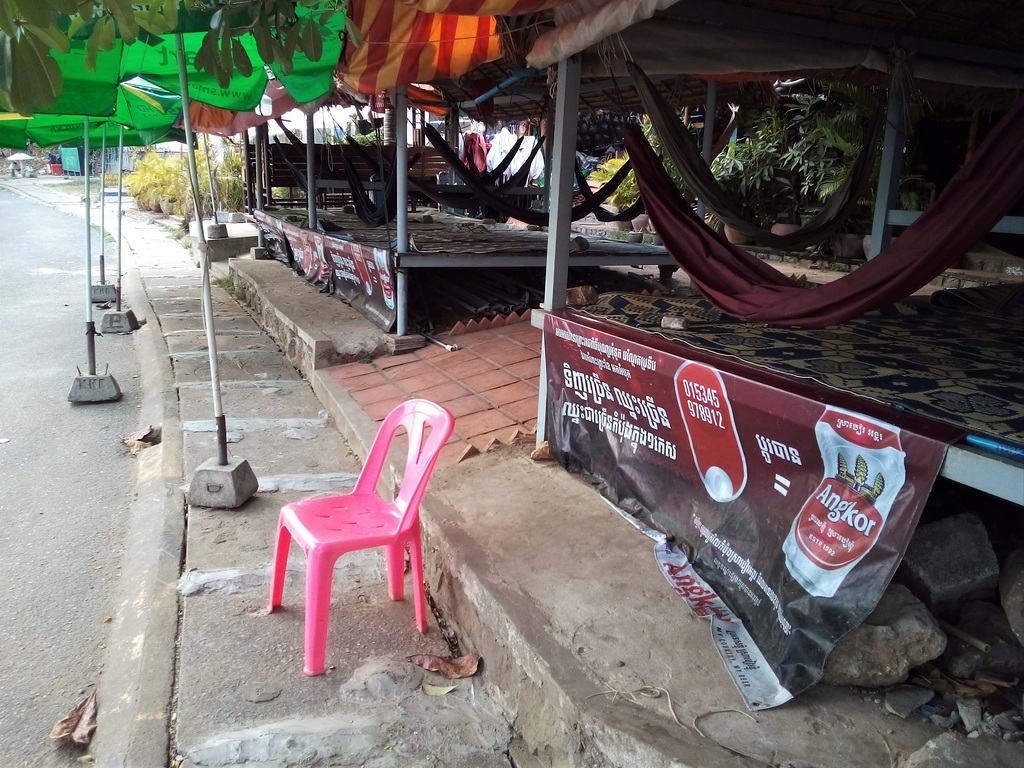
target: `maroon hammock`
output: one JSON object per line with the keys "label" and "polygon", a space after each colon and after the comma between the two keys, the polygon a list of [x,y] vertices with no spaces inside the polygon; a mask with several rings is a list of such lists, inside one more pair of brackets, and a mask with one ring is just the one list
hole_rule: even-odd
{"label": "maroon hammock", "polygon": [[1024,98],[1020,99],[986,138],[971,161],[961,168],[929,209],[876,258],[838,280],[809,289],[744,250],[735,247],[700,221],[675,187],[638,126],[626,127],[626,147],[648,212],[668,251],[717,309],[736,318],[769,324],[816,328],[838,324],[907,297],[952,266],[1024,195]]}

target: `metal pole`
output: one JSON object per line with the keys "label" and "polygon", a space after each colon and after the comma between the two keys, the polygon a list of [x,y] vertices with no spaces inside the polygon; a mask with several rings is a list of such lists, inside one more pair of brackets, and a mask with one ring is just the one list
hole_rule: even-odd
{"label": "metal pole", "polygon": [[222,407],[210,281],[208,252],[202,218],[194,138],[189,111],[189,100],[185,53],[182,34],[176,33],[179,82],[181,93],[184,128],[188,147],[187,157],[195,211],[202,273],[202,293],[203,315],[208,347],[213,395],[214,413],[217,427],[218,449],[218,461],[221,466],[225,466],[229,463],[227,449],[226,422]]}
{"label": "metal pole", "polygon": [[253,198],[254,194],[253,178],[249,164],[249,157],[251,144],[247,128],[242,134],[242,143],[244,194],[243,203],[246,213],[251,214],[255,207]]}
{"label": "metal pole", "polygon": [[204,151],[206,159],[210,188],[211,203],[214,223],[217,221],[217,204],[215,183],[210,154],[209,149],[208,136],[204,133]]}
{"label": "metal pole", "polygon": [[[710,166],[712,162],[713,135],[715,116],[717,109],[717,81],[709,80],[707,87],[707,94],[704,119],[702,156],[706,164]],[[698,217],[703,221],[706,213],[706,207],[703,201],[698,200],[696,212]]]}
{"label": "metal pole", "polygon": [[117,213],[117,279],[116,302],[116,312],[122,312],[122,299],[121,295],[122,285],[122,206],[123,184],[123,169],[124,127],[119,125],[118,164],[118,190]]}
{"label": "metal pole", "polygon": [[306,115],[306,160],[308,225],[311,230],[317,230],[316,191],[316,180],[314,151],[315,147],[314,138],[315,125],[314,120],[314,114],[311,112]]}
{"label": "metal pole", "polygon": [[889,211],[897,201],[899,184],[906,138],[906,104],[910,62],[904,67],[894,65],[890,85],[883,147],[872,227],[870,248],[867,254],[868,260],[872,259],[888,246],[891,240],[892,228],[887,222]]}
{"label": "metal pole", "polygon": [[100,253],[99,258],[100,284],[105,286],[105,241],[106,237],[105,220],[105,163],[106,141],[107,122],[104,121],[101,134],[100,175]]}
{"label": "metal pole", "polygon": [[[397,252],[402,253],[408,252],[408,154],[407,87],[403,85],[396,88],[394,109],[396,136],[396,147],[395,158],[397,178]],[[407,309],[408,295],[407,275],[405,269],[399,269],[396,276],[396,331],[400,337],[408,332],[408,314]]]}
{"label": "metal pole", "polygon": [[91,262],[92,252],[91,227],[91,188],[90,181],[91,165],[89,161],[90,146],[89,139],[90,120],[85,116],[83,142],[85,169],[85,225],[86,247],[85,261],[86,271],[86,325],[88,374],[92,376],[96,375],[95,334],[92,305],[92,266]]}
{"label": "metal pole", "polygon": [[[260,126],[255,127],[255,155],[254,159],[255,171],[255,209],[259,211],[264,211],[264,192],[262,171],[264,152]],[[265,244],[262,229],[258,229],[258,246],[262,248]]]}
{"label": "metal pole", "polygon": [[[580,86],[581,61],[577,55],[558,63],[554,124],[549,132],[553,153],[547,180],[550,195],[549,226],[546,257],[544,310],[551,311],[565,306],[569,260],[572,203]],[[548,437],[546,432],[548,388],[547,381],[546,346],[542,341],[541,360],[541,384],[539,388],[537,439],[538,446]]]}
{"label": "metal pole", "polygon": [[550,138],[554,142],[550,186],[550,203],[544,309],[552,310],[564,307],[566,295],[569,248],[571,234],[571,213],[574,179],[575,145],[578,117],[580,65],[578,56],[559,62],[555,108],[555,123]]}

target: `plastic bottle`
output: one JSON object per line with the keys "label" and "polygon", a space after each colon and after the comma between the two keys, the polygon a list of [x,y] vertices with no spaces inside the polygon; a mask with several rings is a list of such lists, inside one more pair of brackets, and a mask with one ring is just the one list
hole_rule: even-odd
{"label": "plastic bottle", "polygon": [[900,446],[900,429],[855,413],[834,408],[827,408],[814,427],[826,475],[805,502],[794,520],[783,546],[786,564],[791,574],[809,594],[820,597],[833,597],[848,574],[876,543],[883,529],[895,498],[905,483],[905,455]]}

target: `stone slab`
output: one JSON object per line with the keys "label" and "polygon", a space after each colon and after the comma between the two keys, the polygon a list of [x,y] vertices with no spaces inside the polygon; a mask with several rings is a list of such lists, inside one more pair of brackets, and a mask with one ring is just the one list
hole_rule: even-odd
{"label": "stone slab", "polygon": [[134,313],[131,310],[118,312],[119,311],[108,312],[102,317],[100,329],[101,333],[124,334],[129,334],[138,329],[140,325]]}
{"label": "stone slab", "polygon": [[187,493],[187,500],[190,505],[197,506],[234,509],[245,503],[258,489],[258,481],[247,460],[229,459],[227,464],[221,465],[217,458],[211,458],[198,467],[193,474]]}
{"label": "stone slab", "polygon": [[994,596],[999,581],[999,564],[989,539],[984,523],[974,514],[964,513],[919,526],[912,538],[895,577],[896,581],[905,585],[939,617],[955,621],[959,608],[967,602]]}
{"label": "stone slab", "polygon": [[117,289],[116,285],[107,283],[95,284],[91,286],[91,298],[93,303],[100,303],[115,302],[117,297]]}
{"label": "stone slab", "polygon": [[99,374],[93,375],[81,374],[75,377],[68,395],[68,401],[75,403],[93,403],[114,401],[120,399],[121,393],[119,385],[111,374]]}

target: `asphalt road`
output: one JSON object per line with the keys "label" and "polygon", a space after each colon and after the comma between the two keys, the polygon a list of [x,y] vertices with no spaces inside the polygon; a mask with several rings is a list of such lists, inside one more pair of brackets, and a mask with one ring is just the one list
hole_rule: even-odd
{"label": "asphalt road", "polygon": [[[66,400],[78,367],[86,371],[84,221],[0,190],[0,385],[0,585],[0,766],[72,766],[84,751],[51,741],[49,730],[94,688],[99,677],[116,587],[126,519],[134,491],[134,459],[119,438],[138,428],[139,366],[132,336],[97,337],[98,372],[108,364],[124,395],[114,403],[74,405]],[[113,245],[108,247],[108,280],[115,280]],[[98,259],[99,238],[94,229],[94,259]],[[97,328],[104,310],[95,310]],[[93,267],[93,280],[98,283],[98,265]]]}

